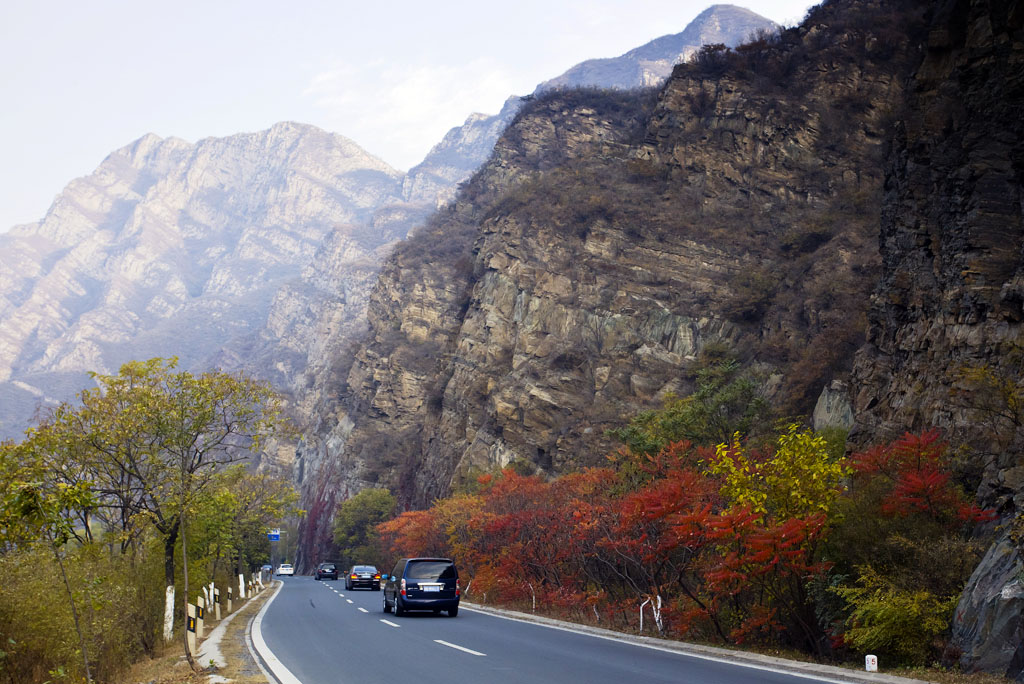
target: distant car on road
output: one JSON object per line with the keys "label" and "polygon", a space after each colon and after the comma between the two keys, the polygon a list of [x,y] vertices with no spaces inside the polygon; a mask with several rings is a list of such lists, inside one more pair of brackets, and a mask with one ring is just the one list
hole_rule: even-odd
{"label": "distant car on road", "polygon": [[393,610],[397,617],[410,610],[429,610],[436,614],[445,609],[450,617],[457,617],[461,592],[457,569],[452,560],[444,558],[403,558],[397,562],[384,587],[383,600],[383,611],[388,614]]}
{"label": "distant car on road", "polygon": [[346,575],[345,586],[347,590],[352,590],[356,587],[368,587],[375,591],[380,590],[381,584],[381,575],[375,566],[369,565],[354,565]]}
{"label": "distant car on road", "polygon": [[283,563],[278,566],[277,575],[294,575],[294,568],[291,564]]}
{"label": "distant car on road", "polygon": [[336,564],[327,562],[329,563],[321,563],[318,567],[315,573],[315,580],[328,579],[338,580],[338,572]]}

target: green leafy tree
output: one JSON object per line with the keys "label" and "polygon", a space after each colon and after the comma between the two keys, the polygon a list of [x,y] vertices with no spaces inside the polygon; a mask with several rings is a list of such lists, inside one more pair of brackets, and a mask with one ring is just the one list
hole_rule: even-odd
{"label": "green leafy tree", "polygon": [[374,563],[380,566],[384,565],[386,559],[380,557],[379,540],[376,526],[392,518],[395,513],[397,505],[395,497],[387,490],[374,488],[363,490],[342,503],[338,508],[335,518],[334,529],[334,540],[345,561]]}
{"label": "green leafy tree", "polygon": [[38,445],[29,439],[18,445],[5,444],[0,447],[0,472],[5,486],[0,505],[0,529],[6,538],[4,542],[25,545],[33,538],[42,540],[49,549],[59,569],[64,590],[69,603],[80,648],[86,682],[92,681],[88,644],[65,563],[63,548],[73,536],[73,522],[77,513],[90,509],[94,504],[92,493],[86,482],[67,483],[47,481]]}
{"label": "green leafy tree", "polygon": [[711,361],[697,372],[697,389],[686,397],[669,396],[660,410],[643,412],[634,418],[627,427],[610,432],[634,453],[654,455],[671,443],[684,441],[703,446],[728,442],[736,432],[745,437],[767,426],[768,405],[761,393],[762,384],[753,373],[742,370],[737,360],[725,358]]}
{"label": "green leafy tree", "polygon": [[[151,524],[163,536],[166,584],[174,585],[176,544],[180,535],[184,585],[183,602],[187,604],[189,589],[186,522],[221,471],[259,448],[280,426],[279,399],[268,385],[237,375],[213,371],[197,375],[176,371],[177,359],[154,359],[122,365],[118,376],[92,375],[98,387],[81,392],[78,405],[61,404],[48,422],[27,435],[45,456],[45,462],[59,480],[70,485],[89,483],[95,494],[96,505],[84,511],[84,529],[87,535],[91,529],[87,515],[98,512],[108,524],[118,526],[126,543],[140,535],[140,525]],[[188,661],[195,666],[186,646]]]}

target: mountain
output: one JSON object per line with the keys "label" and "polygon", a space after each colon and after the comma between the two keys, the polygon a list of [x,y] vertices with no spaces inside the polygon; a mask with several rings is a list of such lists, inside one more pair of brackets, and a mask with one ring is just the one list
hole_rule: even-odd
{"label": "mountain", "polygon": [[[249,371],[271,381],[291,396],[301,423],[320,383],[329,382],[338,352],[365,327],[365,303],[387,248],[453,197],[456,187],[489,157],[495,141],[520,107],[520,97],[511,97],[497,116],[473,115],[439,142],[421,164],[404,175],[371,157],[344,138],[298,124],[279,124],[266,132],[199,141],[196,145],[150,135],[110,155],[93,174],[70,183],[41,222],[19,227],[0,237],[0,285],[4,294],[0,306],[0,437],[18,437],[38,405],[66,399],[88,384],[88,371],[113,372],[127,359],[177,355],[185,367],[216,366]],[[680,41],[703,35],[735,41],[753,29],[774,26],[769,21],[750,14],[748,27],[727,18],[743,10],[718,5],[704,13],[680,35],[653,42],[684,53]],[[651,45],[612,61],[650,60]],[[585,82],[599,86],[617,85],[595,70]]]}
{"label": "mountain", "polygon": [[[674,65],[686,60],[706,44],[724,44],[732,48],[758,33],[770,33],[780,29],[777,24],[753,12],[733,5],[716,4],[703,11],[679,33],[660,37],[617,57],[588,60],[571,68],[562,74],[538,85],[528,99],[554,89],[588,87],[628,89],[659,86],[669,75]],[[411,170],[405,184],[406,198],[413,200],[422,199],[426,196],[439,197],[440,204],[451,200],[457,183],[465,180],[488,159],[498,138],[519,111],[523,98],[512,96],[497,115],[472,114],[462,126],[453,128],[428,154],[422,162]]]}
{"label": "mountain", "polygon": [[[381,206],[401,203],[402,174],[343,137],[304,125],[283,123],[263,132],[202,140],[194,144],[148,135],[109,155],[92,175],[72,181],[60,194],[42,222],[18,227],[0,237],[0,392],[23,398],[3,405],[3,435],[17,435],[30,414],[24,410],[39,398],[65,399],[89,384],[87,372],[115,372],[122,362],[135,358],[176,355],[184,368],[198,365],[234,338],[247,334],[263,323],[278,287],[299,275],[327,235],[339,224],[366,224]],[[371,252],[392,234],[362,235],[358,248]]]}
{"label": "mountain", "polygon": [[702,12],[680,33],[661,37],[614,58],[587,60],[571,68],[559,76],[544,82],[536,89],[535,94],[558,88],[568,88],[595,85],[624,89],[659,86],[669,77],[674,66],[689,59],[704,45],[724,44],[729,47],[734,47],[758,35],[777,32],[780,26],[749,10],[732,5],[713,5]]}
{"label": "mountain", "polygon": [[833,382],[848,380],[854,352],[863,338],[869,294],[878,275],[877,204],[883,181],[883,157],[892,110],[916,61],[914,26],[921,23],[915,12],[864,2],[825,5],[801,28],[762,37],[741,48],[707,50],[692,63],[679,65],[661,91],[552,89],[525,102],[488,160],[447,207],[396,249],[383,267],[368,309],[369,337],[340,362],[345,381],[327,398],[297,454],[304,478],[305,553],[329,547],[329,521],[334,502],[368,486],[388,486],[410,507],[423,506],[481,472],[515,462],[539,473],[557,474],[600,463],[617,446],[606,434],[642,410],[660,406],[664,397],[692,392],[702,358],[727,348],[766,379],[771,400],[789,415],[809,414]]}

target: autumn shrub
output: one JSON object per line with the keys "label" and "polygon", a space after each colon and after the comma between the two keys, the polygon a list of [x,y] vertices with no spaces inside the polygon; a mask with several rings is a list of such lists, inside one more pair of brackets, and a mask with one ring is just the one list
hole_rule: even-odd
{"label": "autumn shrub", "polygon": [[[824,554],[834,565],[833,574],[845,578],[831,589],[845,601],[844,625],[832,625],[847,644],[883,655],[896,662],[919,664],[939,659],[948,635],[952,609],[984,548],[971,534],[974,524],[991,519],[991,512],[979,509],[952,476],[952,462],[948,446],[937,430],[907,435],[893,442],[852,455],[853,475],[849,494],[842,499],[836,514],[837,523]],[[908,627],[906,611],[911,611],[917,623]]]}
{"label": "autumn shrub", "polygon": [[[122,669],[146,652],[151,652],[158,637],[157,616],[161,615],[163,606],[162,571],[159,553],[130,557],[110,552],[109,547],[94,544],[76,548],[67,553],[63,560],[92,669],[91,674],[96,681],[116,681]],[[0,555],[0,572],[4,578],[4,589],[0,594],[0,682],[83,680],[81,647],[69,601],[63,590],[64,580],[51,550],[40,545]]]}
{"label": "autumn shrub", "polygon": [[852,607],[842,639],[845,643],[859,651],[891,656],[891,661],[918,666],[927,664],[943,646],[943,638],[948,631],[959,595],[939,596],[925,589],[899,587],[892,579],[881,576],[867,567],[855,585],[836,588],[836,593]]}

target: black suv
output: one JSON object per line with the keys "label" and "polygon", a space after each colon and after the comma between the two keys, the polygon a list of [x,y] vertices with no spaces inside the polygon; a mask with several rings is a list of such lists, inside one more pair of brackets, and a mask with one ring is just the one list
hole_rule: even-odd
{"label": "black suv", "polygon": [[402,615],[405,611],[416,610],[432,611],[436,614],[445,609],[450,617],[455,617],[458,613],[460,597],[460,586],[456,566],[452,560],[444,558],[403,558],[397,562],[384,587],[383,600],[383,611],[388,614],[393,608],[395,615]]}
{"label": "black suv", "polygon": [[338,572],[336,564],[327,562],[329,563],[321,563],[318,567],[315,573],[315,580],[328,579],[338,580]]}

